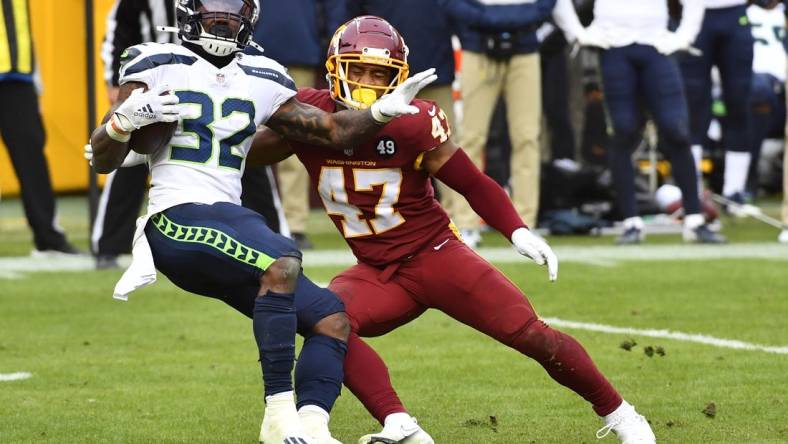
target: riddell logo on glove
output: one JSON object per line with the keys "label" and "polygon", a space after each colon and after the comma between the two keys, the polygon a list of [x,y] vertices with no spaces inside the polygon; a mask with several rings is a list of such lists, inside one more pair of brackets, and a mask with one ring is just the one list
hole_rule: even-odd
{"label": "riddell logo on glove", "polygon": [[142,107],[136,111],[134,112],[134,116],[138,117],[142,117],[148,119],[153,119],[155,118],[155,114],[150,105],[149,104]]}

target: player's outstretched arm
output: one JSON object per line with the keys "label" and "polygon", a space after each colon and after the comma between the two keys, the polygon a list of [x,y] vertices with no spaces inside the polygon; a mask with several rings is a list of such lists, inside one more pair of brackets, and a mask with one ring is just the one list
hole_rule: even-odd
{"label": "player's outstretched arm", "polygon": [[266,125],[287,139],[318,145],[342,149],[355,146],[374,135],[380,127],[394,118],[404,114],[417,114],[419,109],[409,104],[420,90],[437,79],[433,69],[428,69],[410,78],[397,87],[394,91],[380,98],[368,110],[346,110],[334,113],[328,113],[320,109],[291,98],[281,106],[277,110],[269,119]]}
{"label": "player's outstretched arm", "polygon": [[549,278],[552,282],[557,279],[558,265],[557,258],[547,243],[528,228],[514,208],[508,196],[500,186],[476,167],[464,152],[449,138],[435,149],[426,153],[422,163],[425,170],[450,187],[464,196],[474,211],[490,225],[509,239],[517,251],[540,265],[547,265]]}
{"label": "player's outstretched arm", "polygon": [[[116,104],[105,115],[101,125],[92,132],[90,144],[93,152],[92,162],[97,172],[104,174],[108,173],[120,167],[129,151],[129,142],[132,131],[146,125],[157,122],[173,122],[179,119],[178,102],[178,97],[168,91],[166,85],[147,92],[145,84],[137,82],[128,82],[121,86]],[[141,113],[136,111],[144,107],[148,112]]]}

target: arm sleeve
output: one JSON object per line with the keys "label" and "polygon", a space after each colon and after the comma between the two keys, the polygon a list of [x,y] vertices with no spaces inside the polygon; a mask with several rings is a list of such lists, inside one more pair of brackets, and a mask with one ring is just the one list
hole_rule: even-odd
{"label": "arm sleeve", "polygon": [[121,56],[126,48],[142,43],[140,16],[143,12],[138,5],[142,2],[131,0],[116,0],[107,17],[106,32],[102,46],[101,56],[104,66],[104,79],[110,86],[119,86],[119,71],[121,63]]}
{"label": "arm sleeve", "polygon": [[675,33],[685,41],[691,44],[694,42],[701,28],[705,11],[705,8],[703,0],[682,0],[683,9],[681,22]]}
{"label": "arm sleeve", "polygon": [[517,4],[484,5],[476,0],[438,0],[439,4],[445,8],[451,18],[472,28],[496,32],[516,30],[525,27],[535,25],[550,17],[557,0],[539,0]]}
{"label": "arm sleeve", "polygon": [[574,6],[572,0],[558,0],[552,14],[554,21],[562,30],[569,41],[574,41],[584,28],[579,19]]}
{"label": "arm sleeve", "polygon": [[506,192],[494,181],[475,166],[462,149],[458,149],[446,163],[435,174],[436,178],[464,196],[474,211],[490,225],[509,239],[511,239],[511,234],[518,228],[527,227],[515,210]]}

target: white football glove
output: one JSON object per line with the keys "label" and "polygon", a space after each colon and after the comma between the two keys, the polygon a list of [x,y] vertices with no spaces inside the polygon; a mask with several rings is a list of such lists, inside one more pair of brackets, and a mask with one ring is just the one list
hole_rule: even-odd
{"label": "white football glove", "polygon": [[380,123],[386,123],[394,118],[404,114],[416,114],[420,111],[417,107],[410,105],[411,102],[419,92],[422,89],[437,79],[437,75],[434,74],[436,68],[430,68],[411,77],[401,84],[390,93],[383,96],[371,105],[371,111],[373,118]]}
{"label": "white football glove", "polygon": [[515,230],[511,236],[511,240],[514,247],[519,253],[530,258],[539,265],[547,265],[549,277],[550,281],[556,281],[558,272],[558,259],[547,243],[540,237],[536,235],[527,228],[522,227]]}
{"label": "white football glove", "polygon": [[127,133],[147,125],[158,122],[173,122],[178,120],[179,116],[178,97],[170,91],[168,86],[162,85],[154,89],[146,91],[141,88],[133,90],[127,99],[120,104],[114,113],[117,118],[117,122],[121,129]]}
{"label": "white football glove", "polygon": [[691,50],[691,42],[674,32],[667,32],[660,37],[654,44],[657,51],[664,55],[668,56],[676,52]]}
{"label": "white football glove", "polygon": [[609,49],[609,44],[607,40],[597,28],[590,27],[588,28],[584,28],[582,32],[578,33],[576,40],[579,45],[589,47],[596,47],[604,49]]}
{"label": "white football glove", "polygon": [[83,157],[89,162],[90,166],[93,166],[93,155],[92,144],[88,143],[84,145],[83,152]]}

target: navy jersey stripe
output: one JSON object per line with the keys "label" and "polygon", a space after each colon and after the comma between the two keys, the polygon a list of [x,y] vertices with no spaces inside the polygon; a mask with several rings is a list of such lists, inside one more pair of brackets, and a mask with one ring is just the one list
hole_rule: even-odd
{"label": "navy jersey stripe", "polygon": [[291,90],[296,91],[296,86],[294,81],[286,75],[276,70],[268,68],[252,67],[238,64],[238,66],[248,75],[254,76],[273,81]]}
{"label": "navy jersey stripe", "polygon": [[198,61],[196,57],[178,54],[167,53],[165,54],[156,54],[145,58],[135,64],[128,67],[125,71],[124,76],[126,76],[134,74],[158,67],[159,66],[173,64],[180,64],[191,65]]}

